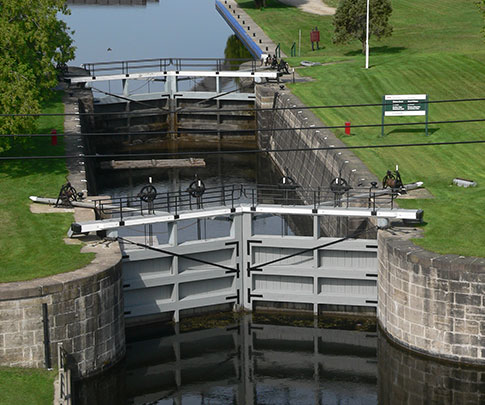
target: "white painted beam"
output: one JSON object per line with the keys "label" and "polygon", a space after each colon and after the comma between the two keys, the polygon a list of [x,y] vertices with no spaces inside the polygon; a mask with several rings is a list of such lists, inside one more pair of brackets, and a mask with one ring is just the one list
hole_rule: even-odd
{"label": "white painted beam", "polygon": [[423,214],[423,210],[407,209],[401,209],[377,208],[374,210],[371,208],[355,208],[331,207],[319,208],[314,212],[313,206],[290,206],[268,205],[261,204],[254,207],[248,204],[242,204],[232,209],[228,207],[205,208],[201,210],[196,210],[180,212],[177,216],[173,213],[154,212],[156,214],[139,216],[138,215],[122,217],[124,219],[116,218],[94,221],[72,223],[71,228],[74,233],[85,233],[113,229],[130,226],[169,222],[191,219],[197,219],[228,215],[232,215],[244,213],[264,213],[278,215],[306,215],[329,216],[340,216],[368,218],[370,217],[394,219],[420,220]]}
{"label": "white painted beam", "polygon": [[254,72],[248,71],[157,71],[155,72],[145,72],[126,74],[118,74],[94,76],[84,76],[71,78],[71,83],[82,83],[115,80],[138,79],[145,79],[161,77],[214,77],[237,78],[257,78],[278,79],[279,73],[275,71]]}

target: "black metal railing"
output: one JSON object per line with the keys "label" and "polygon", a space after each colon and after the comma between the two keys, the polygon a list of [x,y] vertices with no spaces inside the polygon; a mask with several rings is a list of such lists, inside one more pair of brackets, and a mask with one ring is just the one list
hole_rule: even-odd
{"label": "black metal railing", "polygon": [[307,189],[301,188],[295,185],[264,185],[250,186],[238,184],[199,188],[190,188],[173,192],[151,193],[143,194],[142,192],[135,196],[129,196],[99,200],[95,201],[95,208],[99,215],[121,217],[135,215],[150,215],[165,212],[177,215],[179,212],[218,207],[226,207],[235,208],[238,204],[247,203],[254,207],[260,204],[291,206],[311,205],[315,209],[326,207],[360,207],[376,209],[381,208],[393,208],[398,191],[389,189],[385,190],[374,187],[348,190],[337,192],[329,188]]}
{"label": "black metal railing", "polygon": [[104,62],[86,63],[81,66],[88,71],[90,76],[94,77],[98,75],[109,75],[122,74],[127,75],[147,71],[158,71],[163,72],[189,70],[204,70],[217,71],[230,70],[235,64],[239,65],[246,62],[250,62],[247,69],[254,73],[261,65],[260,61],[249,59],[202,58],[155,58],[153,59],[144,59]]}

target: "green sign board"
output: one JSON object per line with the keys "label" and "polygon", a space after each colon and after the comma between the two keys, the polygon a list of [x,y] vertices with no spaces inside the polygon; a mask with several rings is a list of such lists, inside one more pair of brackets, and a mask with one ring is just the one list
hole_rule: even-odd
{"label": "green sign board", "polygon": [[381,136],[384,136],[384,122],[385,116],[426,116],[426,137],[428,134],[428,96],[425,94],[412,94],[410,95],[387,95],[383,96],[383,100]]}

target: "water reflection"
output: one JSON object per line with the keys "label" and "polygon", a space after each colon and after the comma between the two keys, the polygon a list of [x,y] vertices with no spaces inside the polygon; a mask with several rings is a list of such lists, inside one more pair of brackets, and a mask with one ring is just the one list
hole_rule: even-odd
{"label": "water reflection", "polygon": [[173,404],[190,405],[213,404],[331,404],[382,405],[399,404],[481,404],[485,399],[485,372],[435,362],[423,359],[390,345],[382,335],[368,331],[325,329],[312,319],[302,322],[302,318],[294,318],[293,325],[280,325],[264,316],[233,318],[233,314],[222,314],[215,318],[199,318],[194,322],[156,328],[138,329],[129,339],[126,360],[113,371],[76,387],[76,404]]}
{"label": "water reflection", "polygon": [[438,405],[467,404],[472,405],[485,404],[485,369],[480,370],[442,363],[423,358],[398,349],[383,338],[378,340],[379,364],[379,404],[386,405]]}

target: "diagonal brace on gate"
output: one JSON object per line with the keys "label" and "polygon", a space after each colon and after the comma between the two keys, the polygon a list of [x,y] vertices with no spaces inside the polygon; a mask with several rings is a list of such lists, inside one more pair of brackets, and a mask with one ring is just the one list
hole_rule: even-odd
{"label": "diagonal brace on gate", "polygon": [[228,273],[235,273],[239,274],[240,271],[238,263],[236,269],[216,263],[197,258],[192,257],[184,254],[175,253],[168,250],[163,249],[140,243],[135,242],[118,236],[118,240],[127,243],[154,251],[170,255],[171,256],[183,258],[194,261],[200,263],[205,264],[223,269]]}
{"label": "diagonal brace on gate", "polygon": [[352,234],[334,241],[330,242],[314,247],[301,250],[295,253],[290,254],[273,260],[252,266],[248,266],[248,275],[250,271],[262,271],[262,267],[268,266],[275,263],[300,255],[304,253],[331,246],[345,241],[349,239],[354,239],[358,236],[371,230],[377,229],[379,226],[372,226],[374,227],[357,232],[352,233]]}

